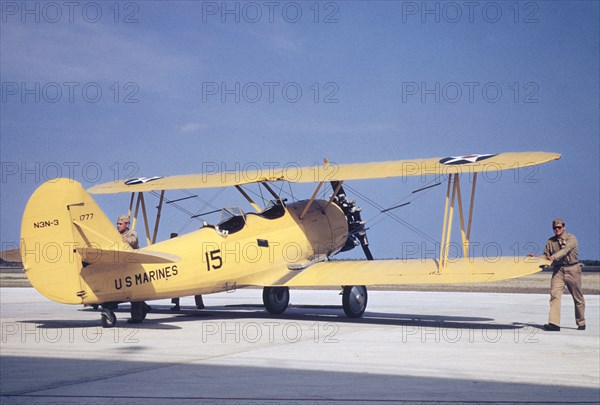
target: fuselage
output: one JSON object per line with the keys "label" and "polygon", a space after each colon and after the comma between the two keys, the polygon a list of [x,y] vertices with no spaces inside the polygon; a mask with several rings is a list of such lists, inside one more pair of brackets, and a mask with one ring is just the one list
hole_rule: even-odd
{"label": "fuselage", "polygon": [[[233,218],[218,225],[206,225],[196,231],[143,248],[140,252],[145,250],[175,255],[181,259],[175,263],[148,264],[96,263],[81,269],[82,303],[98,303],[118,301],[135,301],[220,292],[253,285],[279,285],[271,283],[276,273],[282,284],[302,267],[335,254],[343,247],[348,237],[348,227],[345,215],[337,205],[323,200],[315,200],[301,219],[302,214],[308,204],[306,200],[282,206],[275,206],[258,214],[252,213]],[[261,284],[261,273],[270,281],[266,284]]]}

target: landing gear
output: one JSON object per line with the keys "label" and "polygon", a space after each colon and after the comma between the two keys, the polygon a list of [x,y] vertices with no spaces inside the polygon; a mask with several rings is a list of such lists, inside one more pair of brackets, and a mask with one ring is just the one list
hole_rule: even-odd
{"label": "landing gear", "polygon": [[263,292],[263,302],[266,309],[270,314],[282,314],[287,309],[289,302],[289,287],[264,287]]}
{"label": "landing gear", "polygon": [[346,315],[350,318],[360,318],[364,314],[367,304],[368,297],[367,290],[365,286],[344,286],[343,288],[342,299],[343,309]]}
{"label": "landing gear", "polygon": [[114,312],[118,307],[118,302],[106,302],[108,303],[99,304],[102,306],[101,319],[102,326],[105,328],[111,328],[115,326],[117,318]]}
{"label": "landing gear", "polygon": [[116,316],[112,310],[110,309],[105,308],[102,310],[101,317],[101,322],[103,327],[106,328],[111,328],[115,326],[116,322]]}

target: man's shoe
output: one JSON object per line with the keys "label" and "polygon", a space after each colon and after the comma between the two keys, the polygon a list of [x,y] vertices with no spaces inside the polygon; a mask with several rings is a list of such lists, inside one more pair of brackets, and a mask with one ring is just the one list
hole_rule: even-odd
{"label": "man's shoe", "polygon": [[131,318],[130,317],[127,321],[128,324],[137,324],[142,323],[142,320],[135,319]]}
{"label": "man's shoe", "polygon": [[581,325],[577,327],[577,330],[586,330],[586,325]]}
{"label": "man's shoe", "polygon": [[543,326],[546,331],[560,331],[560,327],[554,324],[550,323],[543,325]]}
{"label": "man's shoe", "polygon": [[172,311],[178,311],[180,310],[180,306],[178,305],[176,305],[171,308],[169,309]]}

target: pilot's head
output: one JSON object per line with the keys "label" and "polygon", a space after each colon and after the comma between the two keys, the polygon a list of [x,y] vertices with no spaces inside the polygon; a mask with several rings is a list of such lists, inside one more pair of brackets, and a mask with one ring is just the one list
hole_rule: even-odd
{"label": "pilot's head", "polygon": [[117,222],[117,228],[120,234],[122,234],[129,230],[130,221],[130,217],[127,215],[122,215],[118,217]]}

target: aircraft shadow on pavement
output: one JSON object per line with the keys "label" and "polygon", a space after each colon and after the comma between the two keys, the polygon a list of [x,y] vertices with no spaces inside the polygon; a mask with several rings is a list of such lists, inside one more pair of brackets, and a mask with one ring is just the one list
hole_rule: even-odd
{"label": "aircraft shadow on pavement", "polygon": [[261,305],[246,305],[242,306],[210,307],[199,311],[194,310],[190,313],[172,318],[168,317],[154,321],[165,322],[196,321],[200,318],[214,320],[264,319],[269,320],[277,320],[323,322],[334,322],[342,324],[401,326],[438,327],[442,324],[447,328],[470,329],[514,329],[519,327],[512,324],[498,324],[491,318],[420,314],[397,314],[366,311],[362,318],[349,318],[345,316],[341,306],[295,306],[291,305],[283,315],[272,315],[265,311]]}
{"label": "aircraft shadow on pavement", "polygon": [[[152,305],[152,310],[144,322],[129,326],[145,329],[180,329],[179,322],[197,322],[205,320],[252,320],[259,319],[263,320],[329,322],[334,322],[342,324],[349,324],[424,327],[441,327],[459,329],[511,330],[530,326],[537,327],[542,326],[522,323],[496,323],[493,318],[444,315],[391,313],[373,312],[367,310],[362,318],[347,318],[344,314],[341,306],[331,305],[300,305],[296,306],[291,305],[283,315],[272,315],[267,312],[262,305],[250,305],[211,306],[201,310],[196,310],[194,306],[184,307],[178,311],[171,311],[169,305]],[[84,307],[83,312],[93,312],[98,314],[98,321],[72,319],[48,320],[29,320],[24,322],[37,324],[43,328],[55,328],[59,327],[82,328],[99,325],[100,311]],[[129,316],[129,308],[128,304],[124,304],[114,312],[117,314],[117,327],[124,327],[129,325],[125,323]],[[78,316],[74,312],[73,319]]]}

